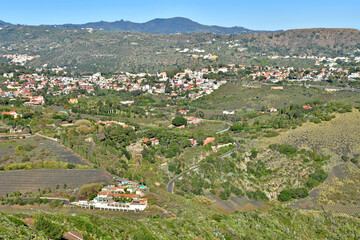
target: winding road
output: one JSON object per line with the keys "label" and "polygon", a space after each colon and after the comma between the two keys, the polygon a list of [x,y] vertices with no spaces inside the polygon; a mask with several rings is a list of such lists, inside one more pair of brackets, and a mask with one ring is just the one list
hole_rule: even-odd
{"label": "winding road", "polygon": [[221,130],[215,133],[218,134],[223,134],[221,133],[225,132],[229,130],[232,125],[233,127],[233,124],[231,123],[225,123],[229,125],[229,127],[225,129]]}
{"label": "winding road", "polygon": [[[170,180],[167,186],[167,190],[169,193],[173,193],[174,183],[175,185],[175,180],[178,179],[185,174],[194,170],[200,167],[200,165],[196,165],[194,166],[193,166],[187,170],[181,173]],[[220,157],[222,158],[229,155],[230,154],[240,148],[241,144],[237,142],[235,143],[236,147],[233,149],[219,156]]]}

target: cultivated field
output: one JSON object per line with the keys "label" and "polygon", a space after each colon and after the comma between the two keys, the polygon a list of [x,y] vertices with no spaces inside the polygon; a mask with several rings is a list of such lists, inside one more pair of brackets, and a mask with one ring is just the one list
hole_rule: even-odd
{"label": "cultivated field", "polygon": [[259,109],[263,106],[267,108],[271,107],[280,108],[286,106],[290,106],[290,104],[301,104],[309,101],[318,100],[331,100],[335,99],[338,101],[346,100],[348,102],[353,102],[359,99],[360,94],[355,92],[341,91],[332,93],[326,92],[322,89],[299,87],[301,86],[284,86],[284,90],[271,90],[271,86],[259,86],[259,88],[251,88],[231,83],[227,83],[219,88],[220,89],[211,94],[198,99],[192,102],[192,105],[200,108],[218,110],[239,110],[244,108]]}
{"label": "cultivated field", "polygon": [[61,186],[65,183],[67,186],[67,188],[73,189],[79,187],[84,184],[90,183],[101,182],[107,183],[111,181],[112,178],[111,175],[102,170],[76,170],[54,169],[38,169],[34,170],[27,170],[5,171],[0,172],[0,196],[4,196],[8,193],[19,191],[23,193],[27,192],[31,192],[38,191],[38,188],[42,189],[50,187],[51,188],[55,188],[57,184]]}
{"label": "cultivated field", "polygon": [[311,123],[309,122],[298,128],[281,133],[278,137],[272,138],[265,138],[261,140],[262,145],[267,146],[273,143],[285,143],[297,146],[299,148],[306,148],[310,149],[315,148],[333,156],[337,156],[348,155],[352,156],[356,154],[360,153],[360,112],[357,110],[353,110],[353,112],[344,114],[337,114],[335,119],[328,122],[322,122],[319,124]]}
{"label": "cultivated field", "polygon": [[[0,141],[0,165],[6,165],[18,163],[21,163],[24,158],[28,158],[29,162],[42,161],[60,161],[75,164],[85,165],[89,165],[86,161],[75,155],[69,150],[65,148],[59,143],[40,137],[29,137],[29,138],[14,140],[6,140]],[[20,150],[16,147],[20,145],[23,146],[29,145],[32,149],[30,151],[26,150]]]}

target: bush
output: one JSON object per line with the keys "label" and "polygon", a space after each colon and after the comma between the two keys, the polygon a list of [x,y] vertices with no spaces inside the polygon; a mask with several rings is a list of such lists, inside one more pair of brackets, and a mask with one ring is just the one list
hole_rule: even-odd
{"label": "bush", "polygon": [[75,164],[69,163],[67,165],[68,170],[69,169],[73,169],[77,166]]}
{"label": "bush", "polygon": [[175,126],[178,126],[187,125],[187,120],[185,118],[181,117],[176,117],[172,120],[172,124]]}
{"label": "bush", "polygon": [[293,189],[291,192],[291,197],[295,199],[299,199],[307,197],[309,194],[308,195],[308,190],[305,188],[295,188],[297,189]]}
{"label": "bush", "polygon": [[219,196],[222,200],[228,200],[231,194],[231,192],[227,190],[226,191],[222,191]]}
{"label": "bush", "polygon": [[278,197],[279,201],[283,201],[282,202],[288,201],[292,199],[299,199],[304,198],[308,196],[308,190],[305,188],[298,188],[294,189],[285,189],[281,191]]}
{"label": "bush", "polygon": [[312,122],[316,124],[322,123],[321,122],[321,120],[319,118],[315,117],[311,119],[310,122]]}
{"label": "bush", "polygon": [[259,190],[254,191],[256,192],[247,192],[246,195],[251,199],[257,201],[267,201],[269,200],[265,193]]}
{"label": "bush", "polygon": [[234,132],[239,132],[243,130],[245,130],[243,129],[245,128],[240,125],[234,125],[230,127],[230,130]]}
{"label": "bush", "polygon": [[278,197],[278,200],[284,202],[288,201],[292,198],[292,194],[291,190],[287,189],[285,189],[281,191]]}
{"label": "bush", "polygon": [[306,183],[306,186],[310,189],[311,189],[319,185],[320,183],[318,180],[310,178]]}
{"label": "bush", "polygon": [[314,173],[312,174],[310,174],[310,178],[318,180],[320,182],[321,182],[325,181],[328,175],[327,174],[323,169],[316,169]]}
{"label": "bush", "polygon": [[104,185],[103,183],[93,183],[91,184],[87,184],[82,186],[79,191],[78,194],[79,198],[82,199],[86,199],[90,197],[92,193],[93,194],[96,193],[96,194],[101,190]]}
{"label": "bush", "polygon": [[281,144],[278,149],[279,152],[288,156],[295,154],[297,152],[297,148],[288,144]]}
{"label": "bush", "polygon": [[265,133],[264,136],[265,137],[269,138],[278,136],[279,134],[279,132],[275,131],[269,131]]}
{"label": "bush", "polygon": [[25,162],[29,162],[30,160],[30,158],[28,157],[23,157],[22,160],[23,164]]}
{"label": "bush", "polygon": [[250,158],[253,159],[257,157],[258,153],[259,152],[254,149],[252,149],[251,152]]}
{"label": "bush", "polygon": [[86,126],[90,127],[91,126],[91,122],[88,120],[79,120],[75,122],[75,126]]}
{"label": "bush", "polygon": [[44,214],[39,214],[36,218],[34,222],[34,226],[38,231],[42,231],[46,236],[52,239],[61,239],[64,232],[64,230],[60,224],[55,223],[46,217],[45,218]]}
{"label": "bush", "polygon": [[358,164],[359,162],[359,160],[355,158],[352,158],[350,161],[354,164]]}

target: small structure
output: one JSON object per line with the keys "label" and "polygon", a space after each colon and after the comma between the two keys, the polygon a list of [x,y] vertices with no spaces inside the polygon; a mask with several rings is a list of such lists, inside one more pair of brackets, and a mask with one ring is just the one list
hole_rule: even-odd
{"label": "small structure", "polygon": [[227,110],[223,111],[223,114],[226,115],[231,115],[235,114],[235,111],[225,111]]}
{"label": "small structure", "polygon": [[197,141],[194,139],[190,139],[192,138],[188,139],[191,143],[192,145],[196,146],[197,145]]}
{"label": "small structure", "polygon": [[273,108],[268,108],[268,110],[270,113],[278,111],[276,110],[278,109],[271,107]]}
{"label": "small structure", "polygon": [[72,104],[77,104],[78,103],[78,99],[76,98],[70,98],[70,100],[68,102]]}
{"label": "small structure", "polygon": [[10,111],[8,112],[2,112],[2,115],[11,115],[15,118],[21,117],[22,115],[15,112],[17,111]]}
{"label": "small structure", "polygon": [[204,140],[203,145],[204,146],[214,141],[215,141],[215,137],[208,137]]}
{"label": "small structure", "polygon": [[282,86],[271,86],[271,90],[282,90],[285,88]]}
{"label": "small structure", "polygon": [[151,145],[158,145],[159,144],[159,140],[155,138],[147,139],[147,138],[143,140],[143,144],[148,144],[148,142],[151,142]]}
{"label": "small structure", "polygon": [[185,115],[187,112],[186,110],[178,110],[178,113]]}

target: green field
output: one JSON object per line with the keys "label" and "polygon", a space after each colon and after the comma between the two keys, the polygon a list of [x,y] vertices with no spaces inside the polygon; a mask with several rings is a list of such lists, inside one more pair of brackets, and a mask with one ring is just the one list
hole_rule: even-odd
{"label": "green field", "polygon": [[279,108],[292,105],[290,104],[303,104],[315,100],[321,100],[354,102],[359,99],[360,93],[344,91],[331,93],[326,92],[322,89],[312,88],[307,88],[299,86],[294,86],[288,85],[284,86],[284,90],[271,90],[271,86],[262,86],[258,85],[259,88],[251,88],[231,83],[227,83],[219,88],[218,90],[211,94],[200,98],[192,102],[193,106],[205,109],[218,111],[218,113],[223,110],[231,110],[254,109],[260,110],[263,107],[268,108],[272,107]]}

